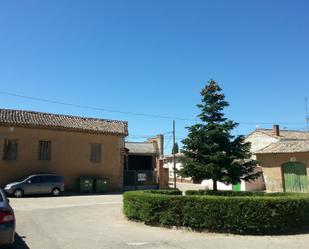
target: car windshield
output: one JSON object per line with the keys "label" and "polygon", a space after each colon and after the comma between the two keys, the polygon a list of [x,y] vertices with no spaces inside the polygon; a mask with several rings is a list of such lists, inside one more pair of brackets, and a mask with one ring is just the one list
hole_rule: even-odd
{"label": "car windshield", "polygon": [[29,179],[31,177],[28,176],[23,178],[18,182],[23,182]]}

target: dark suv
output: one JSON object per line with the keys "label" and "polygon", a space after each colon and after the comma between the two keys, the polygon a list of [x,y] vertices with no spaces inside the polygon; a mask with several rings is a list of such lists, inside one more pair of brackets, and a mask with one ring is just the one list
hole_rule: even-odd
{"label": "dark suv", "polygon": [[51,194],[54,196],[59,196],[64,190],[64,181],[63,176],[58,175],[54,174],[34,174],[36,175],[31,175],[23,179],[22,181],[10,183],[5,186],[4,190],[7,195],[11,195],[17,197],[21,197],[28,194]]}

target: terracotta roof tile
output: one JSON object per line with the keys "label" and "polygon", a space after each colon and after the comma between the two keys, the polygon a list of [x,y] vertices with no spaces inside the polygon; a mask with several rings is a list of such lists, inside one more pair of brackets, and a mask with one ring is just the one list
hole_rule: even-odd
{"label": "terracotta roof tile", "polygon": [[270,136],[281,139],[309,139],[309,132],[304,131],[286,130],[280,130],[280,136],[275,136],[277,135],[273,134],[273,130],[271,129],[264,129],[259,128],[259,129],[255,130],[261,132]]}
{"label": "terracotta roof tile", "polygon": [[128,126],[127,122],[123,121],[110,120],[104,119],[90,118],[75,116],[55,114],[46,113],[29,111],[20,110],[0,109],[0,125],[11,126],[18,126],[36,128],[42,128],[59,129],[93,133],[123,135],[128,136]]}
{"label": "terracotta roof tile", "polygon": [[282,153],[288,153],[305,152],[309,152],[309,140],[280,140],[280,141],[272,143],[264,148],[254,153],[257,154],[263,154]]}

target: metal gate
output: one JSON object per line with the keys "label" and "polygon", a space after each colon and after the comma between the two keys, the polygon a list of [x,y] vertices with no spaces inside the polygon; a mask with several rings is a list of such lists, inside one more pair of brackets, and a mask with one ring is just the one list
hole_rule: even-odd
{"label": "metal gate", "polygon": [[124,171],[124,190],[128,190],[147,189],[154,189],[158,188],[157,180],[156,177],[156,173],[153,171],[133,170],[128,170]]}
{"label": "metal gate", "polygon": [[284,180],[284,184],[285,192],[308,192],[308,185],[307,172],[306,165],[305,165],[301,163],[294,162],[290,162],[282,165],[283,174]]}
{"label": "metal gate", "polygon": [[232,190],[235,191],[241,191],[241,184],[239,183],[237,184],[233,184],[232,186]]}

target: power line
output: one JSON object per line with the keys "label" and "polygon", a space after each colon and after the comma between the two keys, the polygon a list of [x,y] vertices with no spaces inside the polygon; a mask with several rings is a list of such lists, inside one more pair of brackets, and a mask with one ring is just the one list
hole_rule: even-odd
{"label": "power line", "polygon": [[171,141],[173,134],[170,135],[172,136],[170,136],[168,141],[164,147],[164,150],[168,147]]}
{"label": "power line", "polygon": [[[149,138],[157,136],[158,134],[149,135],[141,134],[129,134],[128,138]],[[160,135],[167,135],[172,133],[172,131],[167,131],[169,132],[160,133]]]}
{"label": "power line", "polygon": [[[173,120],[192,121],[196,122],[200,120],[198,119],[187,118],[181,117],[177,117],[161,115],[153,114],[141,113],[125,111],[115,110],[101,107],[97,107],[93,106],[77,104],[66,102],[54,100],[43,98],[23,95],[10,92],[2,91],[0,91],[0,94],[15,97],[20,98],[37,101],[48,103],[55,104],[80,108],[106,112],[123,114],[137,116],[142,116],[144,117],[155,118]],[[242,125],[255,125],[259,124],[264,125],[271,125],[275,123],[280,125],[297,124],[304,124],[304,122],[236,122]]]}
{"label": "power line", "polygon": [[141,116],[153,118],[167,119],[172,120],[176,119],[174,120],[196,121],[196,119],[191,119],[187,118],[177,117],[168,116],[151,114],[141,113],[131,112],[125,111],[115,110],[99,107],[97,107],[85,105],[76,104],[72,103],[59,101],[48,99],[30,96],[27,96],[8,92],[2,91],[0,91],[0,94],[5,95],[21,98],[26,99],[49,103],[62,105],[80,108],[107,112],[114,113],[126,114],[127,115]]}

